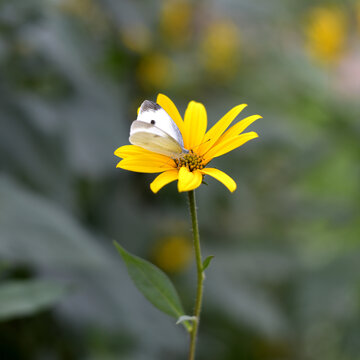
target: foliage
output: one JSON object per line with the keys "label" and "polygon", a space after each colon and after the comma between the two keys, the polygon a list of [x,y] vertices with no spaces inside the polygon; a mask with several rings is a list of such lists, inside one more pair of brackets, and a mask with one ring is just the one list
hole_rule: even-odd
{"label": "foliage", "polygon": [[64,296],[65,290],[62,286],[52,283],[42,282],[32,280],[34,281],[10,281],[2,283],[0,290],[0,320],[2,321],[14,318],[33,314],[34,313],[52,305]]}
{"label": "foliage", "polygon": [[[231,172],[239,187],[231,197],[216,181],[208,179],[198,192],[199,220],[204,255],[213,254],[217,257],[206,270],[204,318],[200,332],[199,359],[298,359],[357,360],[359,352],[359,264],[360,246],[359,155],[358,52],[359,26],[356,1],[322,1],[316,5],[341,12],[346,24],[338,33],[341,52],[334,61],[318,61],[313,42],[309,53],[310,30],[308,20],[314,13],[314,2],[284,1],[195,2],[189,1],[160,1],[153,2],[82,0],[41,1],[3,0],[0,7],[0,294],[9,282],[50,282],[54,289],[45,307],[28,316],[1,322],[1,357],[8,359],[38,359],[47,354],[53,358],[130,358],[136,360],[181,359],[185,357],[187,340],[184,330],[171,319],[151,307],[134,288],[112,244],[114,238],[130,251],[150,260],[159,239],[181,235],[189,236],[185,199],[170,185],[155,196],[147,187],[153,176],[122,172],[115,168],[114,149],[127,142],[129,126],[141,101],[147,98],[154,100],[158,92],[168,93],[182,111],[190,98],[206,104],[211,126],[234,104],[249,103],[249,114],[255,108],[264,118],[251,126],[261,137],[227,157],[213,161]],[[194,285],[192,280],[193,268],[185,267],[172,276],[186,309],[191,308]],[[227,41],[214,48],[218,35],[226,34]],[[70,283],[72,291],[63,293],[60,289]],[[31,299],[24,296],[24,305],[31,306]],[[43,337],[49,341],[26,341]],[[174,13],[182,18],[173,22]]]}

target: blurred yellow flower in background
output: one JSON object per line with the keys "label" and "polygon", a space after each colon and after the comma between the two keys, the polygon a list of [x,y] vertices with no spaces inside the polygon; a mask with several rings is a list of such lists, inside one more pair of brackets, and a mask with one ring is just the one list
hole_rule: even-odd
{"label": "blurred yellow flower in background", "polygon": [[360,36],[360,1],[358,1],[356,5],[356,15],[357,25],[357,29]]}
{"label": "blurred yellow flower in background", "polygon": [[173,75],[174,66],[171,58],[161,53],[154,52],[146,55],[141,59],[137,70],[137,74],[139,82],[145,89],[150,90],[154,89],[165,88],[172,83],[174,78]]}
{"label": "blurred yellow flower in background", "polygon": [[239,59],[240,39],[239,29],[235,25],[235,24],[228,20],[222,20],[220,21],[211,22],[205,31],[200,50],[200,54],[201,62],[207,71],[217,78],[223,78],[227,79],[236,73]]}
{"label": "blurred yellow flower in background", "polygon": [[262,117],[258,115],[253,115],[246,118],[232,126],[230,126],[233,121],[247,105],[243,104],[236,106],[229,111],[213,126],[207,132],[207,113],[203,104],[193,101],[189,103],[183,120],[174,103],[165,95],[159,94],[156,101],[168,114],[176,124],[183,138],[184,146],[189,152],[178,158],[174,158],[150,151],[136,145],[126,145],[119,148],[115,151],[115,155],[123,159],[116,166],[129,171],[148,173],[160,173],[150,185],[151,190],[156,193],[164,186],[178,179],[178,191],[182,192],[194,190],[202,184],[204,175],[211,176],[218,180],[232,192],[236,190],[236,183],[229,175],[215,168],[205,167],[215,158],[221,156],[239,147],[251,140],[258,137],[257,133],[253,131],[245,133],[242,132],[255,121]]}
{"label": "blurred yellow flower in background", "polygon": [[124,27],[120,32],[120,37],[124,45],[129,49],[134,52],[138,53],[142,53],[146,51],[150,48],[151,44],[151,35],[148,29],[143,25],[138,23],[133,25]]}
{"label": "blurred yellow flower in background", "polygon": [[153,257],[154,263],[167,272],[171,273],[175,273],[183,271],[189,266],[192,260],[193,256],[192,242],[188,238],[180,236],[171,236],[162,239],[157,242],[153,250]]}
{"label": "blurred yellow flower in background", "polygon": [[57,5],[61,11],[72,16],[74,16],[81,20],[88,26],[93,30],[99,31],[103,31],[107,29],[107,25],[108,21],[106,14],[98,4],[92,0],[64,0]]}
{"label": "blurred yellow flower in background", "polygon": [[169,45],[176,46],[181,46],[185,44],[189,39],[191,34],[191,20],[192,10],[190,5],[188,1],[184,0],[164,0],[162,6],[160,17],[160,29],[163,37]]}
{"label": "blurred yellow flower in background", "polygon": [[339,8],[333,7],[316,7],[309,12],[305,29],[306,41],[306,47],[311,56],[320,62],[326,64],[337,62],[344,52],[347,34],[347,28],[345,15]]}

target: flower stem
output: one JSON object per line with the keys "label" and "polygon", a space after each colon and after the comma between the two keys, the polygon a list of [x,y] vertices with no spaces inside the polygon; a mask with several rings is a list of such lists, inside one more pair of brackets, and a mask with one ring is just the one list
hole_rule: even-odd
{"label": "flower stem", "polygon": [[194,245],[195,255],[197,270],[197,292],[195,306],[193,315],[197,318],[196,319],[193,324],[193,327],[190,333],[190,347],[188,360],[194,360],[195,356],[195,352],[196,344],[198,329],[200,321],[200,315],[202,302],[203,290],[203,284],[204,276],[202,263],[198,225],[196,207],[195,192],[193,190],[188,192],[189,204],[190,211],[192,223]]}

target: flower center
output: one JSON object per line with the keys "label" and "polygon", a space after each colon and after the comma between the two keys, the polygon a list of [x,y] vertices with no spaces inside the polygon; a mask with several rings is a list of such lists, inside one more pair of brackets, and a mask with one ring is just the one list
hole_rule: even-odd
{"label": "flower center", "polygon": [[190,152],[182,157],[178,159],[174,159],[178,169],[182,167],[186,167],[191,171],[199,169],[203,169],[205,165],[203,163],[203,156],[195,154],[191,149]]}

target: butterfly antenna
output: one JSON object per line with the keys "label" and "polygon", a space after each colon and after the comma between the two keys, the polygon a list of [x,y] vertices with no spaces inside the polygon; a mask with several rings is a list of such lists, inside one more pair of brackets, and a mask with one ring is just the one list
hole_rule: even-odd
{"label": "butterfly antenna", "polygon": [[[178,165],[177,160],[179,159],[175,158],[171,158],[161,167],[164,167],[170,163],[172,161],[174,161],[176,165]],[[204,144],[210,141],[212,139],[209,139],[205,141],[194,147],[193,148],[192,150],[196,148],[197,148],[203,144]]]}
{"label": "butterfly antenna", "polygon": [[202,145],[210,141],[212,139],[207,139],[207,140],[201,143],[196,146],[193,147],[193,149],[197,148]]}

